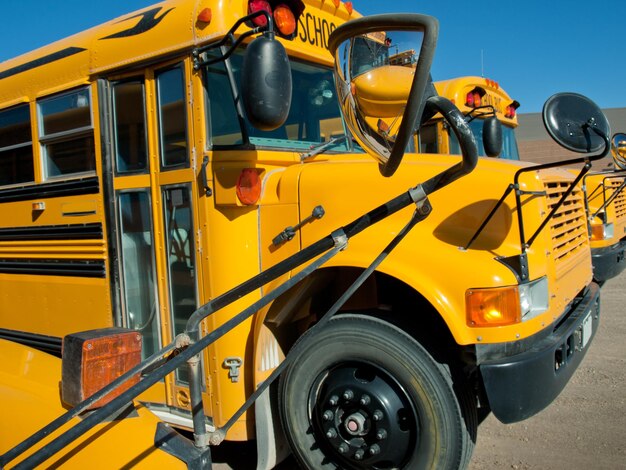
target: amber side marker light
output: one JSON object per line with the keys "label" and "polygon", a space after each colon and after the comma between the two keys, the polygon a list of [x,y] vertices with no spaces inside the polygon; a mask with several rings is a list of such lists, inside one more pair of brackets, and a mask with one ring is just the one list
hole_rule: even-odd
{"label": "amber side marker light", "polygon": [[208,7],[201,10],[198,15],[197,20],[203,23],[210,23],[212,19],[212,12],[211,8],[208,8]]}
{"label": "amber side marker light", "polygon": [[607,224],[591,224],[591,241],[598,241],[610,239],[614,237],[614,226],[612,222]]}
{"label": "amber side marker light", "polygon": [[254,205],[259,199],[261,194],[262,184],[258,170],[251,168],[244,168],[240,174],[236,186],[236,193],[240,202],[245,205]]}
{"label": "amber side marker light", "polygon": [[[121,328],[107,328],[75,333],[64,337],[62,348],[62,401],[73,407],[83,401],[140,363],[141,359],[142,337],[138,331]],[[87,409],[97,408],[103,406],[135,384],[139,381],[139,373],[92,405]]]}
{"label": "amber side marker light", "polygon": [[473,327],[488,327],[509,325],[521,322],[521,313],[520,298],[517,286],[512,287],[477,289],[471,289],[466,292],[466,317],[468,326]]}

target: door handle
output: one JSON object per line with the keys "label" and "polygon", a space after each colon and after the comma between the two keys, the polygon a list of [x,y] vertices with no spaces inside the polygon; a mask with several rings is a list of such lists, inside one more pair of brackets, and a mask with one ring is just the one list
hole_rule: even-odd
{"label": "door handle", "polygon": [[200,171],[202,185],[205,195],[209,197],[212,196],[212,191],[209,185],[208,186],[207,168],[209,161],[208,157],[204,156],[201,167],[201,173]]}

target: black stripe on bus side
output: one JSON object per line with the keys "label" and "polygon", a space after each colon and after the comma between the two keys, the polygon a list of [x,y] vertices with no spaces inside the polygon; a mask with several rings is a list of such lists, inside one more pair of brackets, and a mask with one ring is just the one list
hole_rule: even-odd
{"label": "black stripe on bus side", "polygon": [[39,241],[60,240],[101,240],[103,237],[103,228],[101,223],[92,223],[88,224],[75,224],[43,226],[18,227],[0,228],[0,241],[18,241],[35,240]]}
{"label": "black stripe on bus side", "polygon": [[63,196],[67,196],[99,193],[99,186],[98,177],[92,177],[66,181],[45,183],[33,185],[2,189],[0,189],[0,203],[7,202],[14,202],[35,199],[42,199]]}
{"label": "black stripe on bus side", "polygon": [[32,347],[59,357],[61,357],[62,339],[58,337],[37,334],[20,331],[10,330],[0,328],[0,338],[15,342],[27,346]]}
{"label": "black stripe on bus side", "polygon": [[86,51],[86,49],[78,47],[69,47],[64,49],[63,49],[56,52],[4,71],[5,72],[0,72],[0,80],[35,68],[66,58],[84,51]]}
{"label": "black stripe on bus side", "polygon": [[106,275],[105,264],[103,260],[52,260],[48,259],[44,260],[32,259],[6,259],[0,259],[0,273],[9,274],[51,275],[60,276],[85,277],[94,278],[104,278]]}

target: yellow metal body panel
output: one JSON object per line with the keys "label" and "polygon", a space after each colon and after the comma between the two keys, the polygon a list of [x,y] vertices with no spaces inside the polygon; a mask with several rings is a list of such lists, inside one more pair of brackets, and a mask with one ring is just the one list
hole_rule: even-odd
{"label": "yellow metal body panel", "polygon": [[43,282],[40,276],[22,275],[18,277],[0,273],[0,324],[3,328],[52,336],[61,337],[71,332],[88,330],[97,327],[105,327],[114,325],[111,313],[111,298],[108,284],[104,279],[72,278],[56,276],[48,276]]}
{"label": "yellow metal body panel", "polygon": [[[550,292],[554,294],[549,310],[532,320],[517,325],[493,328],[470,328],[465,321],[464,292],[472,288],[516,285],[517,281],[511,271],[493,258],[510,256],[520,251],[514,201],[512,195],[470,250],[461,249],[469,240],[505,189],[512,170],[522,164],[480,158],[475,172],[431,196],[433,211],[425,221],[419,224],[382,264],[380,270],[406,283],[422,294],[440,312],[458,344],[476,343],[479,336],[484,343],[510,341],[532,335],[557,319],[574,296],[591,281],[591,260],[587,242],[557,269],[551,261],[548,231],[528,251],[531,280],[548,275]],[[303,247],[329,232],[331,228],[340,226],[398,194],[400,188],[408,188],[451,165],[458,159],[442,156],[431,158],[419,156],[410,163],[406,162],[392,178],[386,179],[379,175],[377,166],[367,161],[360,163],[334,161],[326,165],[321,163],[307,166],[300,177],[302,215],[310,212],[314,205],[322,204],[326,210],[325,219],[302,228]],[[366,267],[409,219],[410,208],[352,238],[349,248],[331,261],[329,265]],[[532,232],[538,227],[547,209],[541,202],[529,200],[524,206],[526,229]],[[524,189],[534,191],[544,189],[534,173],[524,180]],[[568,178],[568,172],[557,170],[551,173],[556,177]],[[333,174],[333,182],[329,184],[329,174]]]}
{"label": "yellow metal body panel", "polygon": [[[61,374],[61,360],[43,353],[8,341],[0,340],[0,358],[4,366],[0,369],[0,414],[3,424],[0,428],[0,453],[6,452],[51,421],[67,411],[60,400],[59,378]],[[144,407],[137,405],[127,418],[103,423],[81,436],[73,443],[44,463],[45,468],[73,468],[187,468],[182,461],[154,447],[154,438],[158,419]],[[56,432],[43,439],[29,452],[9,464],[6,468],[10,468],[34,451],[44,446],[72,424],[76,424],[80,419],[76,418]]]}

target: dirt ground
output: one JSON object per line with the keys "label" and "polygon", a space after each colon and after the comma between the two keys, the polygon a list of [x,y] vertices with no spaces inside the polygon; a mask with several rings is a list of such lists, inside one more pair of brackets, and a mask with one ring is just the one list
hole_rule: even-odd
{"label": "dirt ground", "polygon": [[[519,470],[607,470],[626,469],[626,292],[626,272],[603,285],[601,296],[601,320],[599,328],[583,362],[561,395],[546,409],[537,415],[520,423],[504,425],[491,415],[481,424],[478,433],[478,440],[469,470],[482,470],[510,469]],[[216,448],[214,452],[214,468],[218,470],[235,469],[250,470],[255,468],[255,447],[237,444],[231,448]],[[278,466],[283,470],[292,470],[297,468],[291,459]]]}

